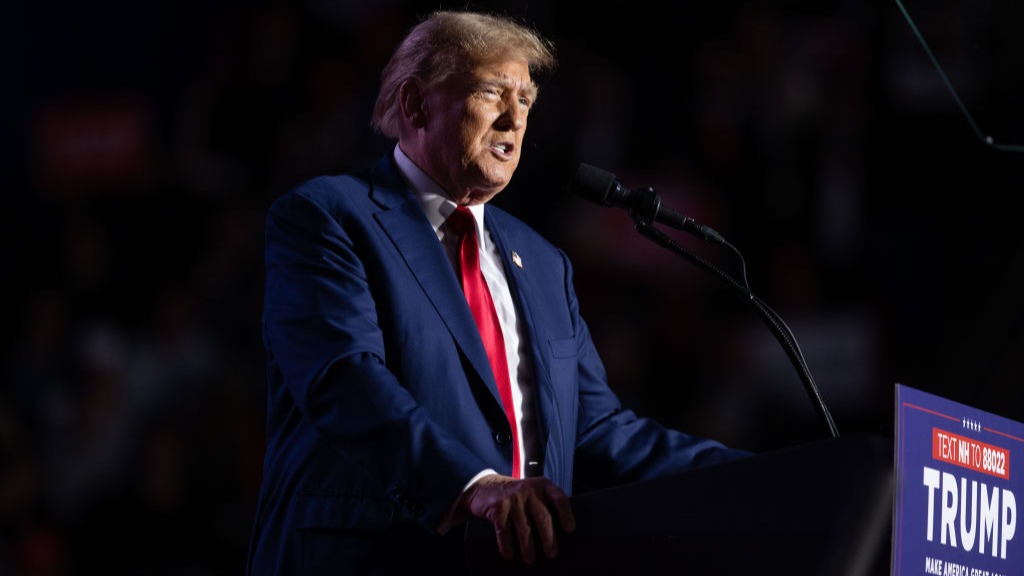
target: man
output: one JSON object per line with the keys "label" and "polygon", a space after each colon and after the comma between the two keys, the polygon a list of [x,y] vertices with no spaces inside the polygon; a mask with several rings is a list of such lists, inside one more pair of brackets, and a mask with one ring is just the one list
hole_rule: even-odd
{"label": "man", "polygon": [[[530,29],[505,18],[466,12],[436,12],[412,29],[383,72],[372,125],[398,142],[394,150],[365,172],[312,179],[277,199],[267,215],[264,338],[268,359],[267,447],[248,565],[248,574],[398,573],[416,570],[465,571],[458,528],[472,516],[492,523],[501,555],[525,563],[557,555],[559,534],[576,526],[569,498],[572,492],[646,479],[745,455],[718,443],[665,428],[622,407],[606,381],[604,369],[579,310],[568,258],[527,225],[488,203],[508,185],[519,162],[527,120],[539,92],[533,75],[555,68],[553,46]],[[501,328],[478,328],[468,280],[459,279],[479,262]],[[479,256],[466,261],[449,216],[469,208],[465,238],[479,243]],[[482,335],[500,341],[488,350]],[[509,390],[499,390],[507,372]]]}

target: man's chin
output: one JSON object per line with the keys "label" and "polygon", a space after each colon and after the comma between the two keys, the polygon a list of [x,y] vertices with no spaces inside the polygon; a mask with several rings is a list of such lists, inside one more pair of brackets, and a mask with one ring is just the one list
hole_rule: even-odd
{"label": "man's chin", "polygon": [[473,195],[474,200],[486,201],[493,197],[506,188],[510,181],[511,173],[506,177],[496,179],[492,178],[486,179],[480,183]]}
{"label": "man's chin", "polygon": [[482,204],[488,202],[501,192],[504,188],[504,186],[499,187],[477,190],[471,195],[470,204]]}

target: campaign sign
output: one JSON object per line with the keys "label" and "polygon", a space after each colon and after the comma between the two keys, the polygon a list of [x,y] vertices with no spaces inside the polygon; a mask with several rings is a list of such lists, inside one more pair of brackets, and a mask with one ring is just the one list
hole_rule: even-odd
{"label": "campaign sign", "polygon": [[1024,425],[1020,423],[902,385],[896,384],[895,494],[893,520],[892,575],[987,576],[1024,576],[1024,525],[1020,521],[1019,501],[1024,502]]}

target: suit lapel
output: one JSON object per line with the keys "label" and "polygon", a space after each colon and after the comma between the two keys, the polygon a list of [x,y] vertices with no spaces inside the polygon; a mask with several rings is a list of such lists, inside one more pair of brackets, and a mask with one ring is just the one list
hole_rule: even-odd
{"label": "suit lapel", "polygon": [[474,320],[464,298],[458,281],[446,254],[415,198],[406,187],[389,155],[378,163],[371,178],[373,185],[370,196],[384,209],[373,215],[395,247],[459,347],[500,406],[500,398],[485,350]]}

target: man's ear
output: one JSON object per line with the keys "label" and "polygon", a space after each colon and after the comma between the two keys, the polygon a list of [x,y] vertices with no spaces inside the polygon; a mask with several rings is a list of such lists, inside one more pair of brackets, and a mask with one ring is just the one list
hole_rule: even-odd
{"label": "man's ear", "polygon": [[402,82],[399,96],[403,115],[410,124],[416,128],[422,128],[426,123],[426,103],[422,89],[418,81],[411,79]]}

